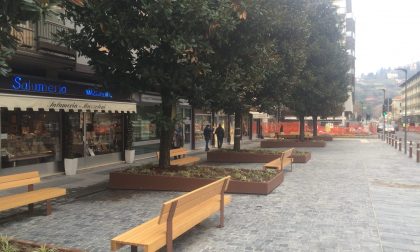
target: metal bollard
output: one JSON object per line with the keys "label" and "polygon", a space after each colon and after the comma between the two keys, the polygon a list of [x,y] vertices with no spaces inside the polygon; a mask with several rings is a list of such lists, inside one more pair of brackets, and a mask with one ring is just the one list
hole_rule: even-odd
{"label": "metal bollard", "polygon": [[399,140],[399,147],[398,145],[399,149],[398,147],[399,151],[401,151],[402,141],[401,137]]}
{"label": "metal bollard", "polygon": [[413,148],[412,143],[410,140],[409,151],[409,158],[412,158],[412,150]]}
{"label": "metal bollard", "polygon": [[416,162],[419,163],[420,163],[420,149],[417,149],[417,158]]}
{"label": "metal bollard", "polygon": [[394,145],[395,149],[397,149],[398,143],[398,139],[396,137],[395,142],[395,147]]}
{"label": "metal bollard", "polygon": [[394,145],[394,143],[395,139],[394,141],[395,135],[393,135],[392,138],[391,142],[392,148]]}

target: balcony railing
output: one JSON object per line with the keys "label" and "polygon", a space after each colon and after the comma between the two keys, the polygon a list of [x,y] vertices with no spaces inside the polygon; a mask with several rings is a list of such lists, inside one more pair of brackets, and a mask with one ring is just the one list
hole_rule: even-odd
{"label": "balcony railing", "polygon": [[12,31],[12,35],[16,37],[19,41],[18,44],[20,47],[29,48],[34,48],[35,46],[35,33],[33,29],[25,25],[20,25],[19,27],[20,31],[18,31],[14,29]]}
{"label": "balcony railing", "polygon": [[52,53],[56,56],[60,56],[75,58],[76,55],[74,51],[70,49],[65,46],[58,43],[54,35],[59,31],[71,29],[62,25],[47,20],[45,21],[41,21],[37,23],[32,25],[33,27],[26,25],[22,25],[19,32],[15,30],[12,31],[12,34],[19,39],[19,47],[23,49],[30,49],[36,51],[41,51],[49,53]]}

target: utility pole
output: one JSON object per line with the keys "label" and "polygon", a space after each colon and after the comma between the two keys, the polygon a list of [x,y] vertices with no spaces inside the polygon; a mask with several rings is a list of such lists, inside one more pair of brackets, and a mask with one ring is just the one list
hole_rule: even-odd
{"label": "utility pole", "polygon": [[398,68],[394,70],[399,70],[404,72],[405,74],[405,82],[403,83],[404,87],[404,108],[404,153],[407,154],[407,69],[402,68]]}

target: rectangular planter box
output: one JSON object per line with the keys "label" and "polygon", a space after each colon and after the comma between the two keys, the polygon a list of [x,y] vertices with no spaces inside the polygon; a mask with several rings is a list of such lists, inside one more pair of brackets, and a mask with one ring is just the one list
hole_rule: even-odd
{"label": "rectangular planter box", "polygon": [[[120,172],[111,172],[110,175],[109,185],[108,187],[112,189],[146,190],[169,191],[177,191],[188,192],[208,184],[217,180],[217,179],[192,178],[184,177],[159,176],[139,175]],[[226,193],[257,194],[266,195],[270,193],[283,182],[284,178],[283,170],[274,177],[274,178],[267,182],[249,182],[230,180]]]}
{"label": "rectangular planter box", "polygon": [[293,163],[307,163],[311,158],[311,153],[305,153],[304,155],[300,155],[294,156],[292,154],[293,159]]}
{"label": "rectangular planter box", "polygon": [[278,154],[257,153],[245,152],[234,152],[228,151],[230,152],[218,151],[209,151],[211,152],[207,152],[207,161],[212,162],[235,163],[267,163],[272,161],[280,157],[280,155]]}
{"label": "rectangular planter box", "polygon": [[274,148],[293,147],[324,147],[326,146],[326,142],[321,140],[313,141],[303,141],[303,142],[295,140],[266,140],[260,142],[260,147],[263,148]]}

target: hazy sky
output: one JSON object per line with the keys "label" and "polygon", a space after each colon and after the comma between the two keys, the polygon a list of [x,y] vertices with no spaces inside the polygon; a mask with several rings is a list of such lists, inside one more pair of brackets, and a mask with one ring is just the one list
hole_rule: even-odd
{"label": "hazy sky", "polygon": [[356,75],[358,76],[362,73],[375,72],[382,67],[396,67],[406,65],[420,60],[420,0],[353,0],[353,12],[356,19]]}

